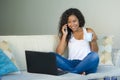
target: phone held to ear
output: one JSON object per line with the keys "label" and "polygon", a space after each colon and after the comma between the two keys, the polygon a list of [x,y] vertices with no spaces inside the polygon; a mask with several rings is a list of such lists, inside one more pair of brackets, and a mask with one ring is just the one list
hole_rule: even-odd
{"label": "phone held to ear", "polygon": [[67,27],[65,27],[64,29],[65,33],[67,31]]}
{"label": "phone held to ear", "polygon": [[64,30],[66,33],[67,29],[67,28],[65,28]]}
{"label": "phone held to ear", "polygon": [[64,30],[65,32],[68,31],[69,28],[68,25],[67,26]]}

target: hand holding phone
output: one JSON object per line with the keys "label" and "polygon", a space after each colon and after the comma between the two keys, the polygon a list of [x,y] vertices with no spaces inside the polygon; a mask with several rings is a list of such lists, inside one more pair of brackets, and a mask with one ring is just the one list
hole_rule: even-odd
{"label": "hand holding phone", "polygon": [[64,31],[67,32],[67,28],[68,27],[64,28]]}
{"label": "hand holding phone", "polygon": [[62,33],[66,35],[68,34],[67,24],[66,24],[64,25],[63,25],[62,29]]}

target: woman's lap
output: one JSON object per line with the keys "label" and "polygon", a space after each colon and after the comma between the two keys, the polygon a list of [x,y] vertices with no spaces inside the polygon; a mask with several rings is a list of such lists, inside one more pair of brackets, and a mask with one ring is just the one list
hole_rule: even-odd
{"label": "woman's lap", "polygon": [[56,61],[58,68],[62,68],[60,69],[64,70],[75,73],[83,73],[81,72],[91,73],[96,71],[99,61],[99,58],[97,53],[93,52],[89,53],[82,61],[80,60],[69,60],[56,53],[52,52],[53,53],[56,55]]}

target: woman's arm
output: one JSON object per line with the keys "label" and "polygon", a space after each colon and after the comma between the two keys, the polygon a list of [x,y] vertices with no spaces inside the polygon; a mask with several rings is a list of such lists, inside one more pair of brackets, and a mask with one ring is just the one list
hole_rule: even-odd
{"label": "woman's arm", "polygon": [[66,38],[68,33],[67,30],[67,24],[65,24],[62,28],[62,38],[61,36],[60,41],[56,49],[56,52],[61,55],[63,54],[67,45],[67,43]]}
{"label": "woman's arm", "polygon": [[67,36],[63,35],[56,49],[56,52],[61,55],[65,53],[64,52],[66,47],[67,42],[66,41],[66,37]]}
{"label": "woman's arm", "polygon": [[91,40],[90,45],[91,51],[98,52],[98,51],[97,38],[97,37],[94,31],[90,28],[87,29],[88,32],[92,32],[93,33],[92,38],[92,42]]}

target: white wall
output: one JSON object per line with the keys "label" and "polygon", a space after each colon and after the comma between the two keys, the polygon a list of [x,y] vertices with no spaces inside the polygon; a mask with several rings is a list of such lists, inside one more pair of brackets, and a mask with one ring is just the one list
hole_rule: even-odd
{"label": "white wall", "polygon": [[120,48],[120,42],[119,44],[120,38],[120,31],[119,33],[120,27],[120,8],[120,0],[0,0],[0,35],[13,35],[34,34],[57,34],[57,29],[59,21],[59,17],[60,17],[63,11],[69,8],[74,7],[80,9],[83,13],[85,17],[86,21],[86,25],[90,26],[94,29],[97,34],[114,35],[114,47],[116,48]]}

